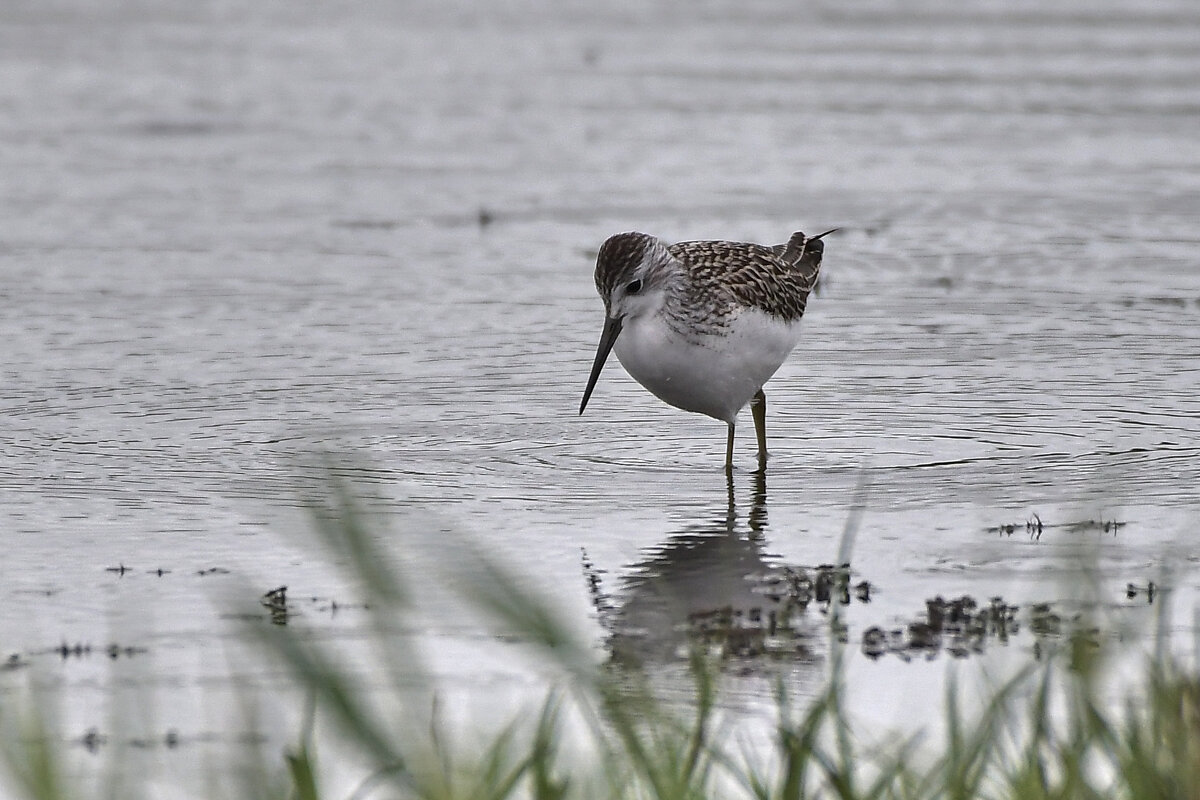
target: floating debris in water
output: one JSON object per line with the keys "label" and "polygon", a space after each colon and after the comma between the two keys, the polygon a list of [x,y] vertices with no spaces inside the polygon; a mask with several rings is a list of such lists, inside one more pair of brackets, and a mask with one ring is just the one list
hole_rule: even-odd
{"label": "floating debris in water", "polygon": [[283,585],[266,592],[263,596],[261,602],[269,611],[272,624],[281,625],[286,625],[289,614],[287,596],[287,586]]}
{"label": "floating debris in water", "polygon": [[177,731],[173,729],[169,729],[159,738],[136,738],[128,740],[128,745],[132,747],[145,750],[154,749],[160,746],[170,749],[176,749],[181,743],[181,738]]}
{"label": "floating debris in water", "polygon": [[1043,522],[1039,514],[1033,513],[1031,517],[1023,523],[1004,523],[987,528],[986,532],[1009,536],[1018,531],[1022,530],[1028,534],[1031,539],[1039,540],[1045,530],[1056,527],[1064,529],[1070,533],[1074,533],[1091,530],[1097,530],[1116,533],[1118,529],[1125,526],[1126,522],[1114,520],[1086,520],[1054,525]]}
{"label": "floating debris in water", "polygon": [[52,652],[56,652],[62,660],[66,660],[71,657],[80,658],[91,654],[92,649],[90,644],[75,643],[74,645],[70,645],[64,641]]}
{"label": "floating debris in water", "polygon": [[997,532],[1003,535],[1010,536],[1015,532],[1019,530],[1024,530],[1032,539],[1040,539],[1045,526],[1039,515],[1035,512],[1032,516],[1023,523],[1005,523],[986,529],[990,532]]}
{"label": "floating debris in water", "polygon": [[[797,566],[786,566],[761,576],[748,576],[753,585],[751,590],[761,594],[773,603],[788,602],[798,606],[802,609],[814,602],[818,603],[822,612],[827,611],[835,596],[843,606],[851,603],[850,564],[838,566],[823,564],[811,569]],[[869,602],[870,584],[863,580],[854,589],[855,596],[862,602]]]}
{"label": "floating debris in water", "polygon": [[1016,619],[1017,607],[1008,604],[1000,597],[994,597],[984,606],[973,597],[965,595],[951,600],[938,596],[926,601],[924,616],[913,620],[904,626],[886,630],[878,625],[865,630],[862,639],[862,652],[873,660],[891,652],[907,662],[918,655],[931,660],[944,650],[957,659],[984,652],[986,640],[992,639],[1003,643],[1020,630]]}
{"label": "floating debris in water", "polygon": [[143,736],[120,739],[103,733],[95,725],[72,742],[94,753],[111,743],[141,750],[151,750],[161,748],[168,750],[175,750],[187,745],[223,742],[258,745],[266,743],[269,738],[264,734],[255,732],[231,734],[227,732],[206,732],[192,733],[185,736],[173,728],[169,728],[160,735]]}
{"label": "floating debris in water", "polygon": [[103,653],[113,660],[120,658],[128,658],[147,653],[148,649],[144,647],[123,645],[114,642],[102,647],[94,647],[89,643],[78,642],[71,644],[64,641],[57,646],[41,653],[55,654],[62,660],[88,658],[94,653]]}
{"label": "floating debris in water", "polygon": [[110,659],[115,660],[122,657],[127,658],[148,652],[146,648],[127,646],[121,646],[115,643],[110,645],[106,648],[106,652]]}
{"label": "floating debris in water", "polygon": [[1126,599],[1134,599],[1141,595],[1145,595],[1147,603],[1151,605],[1154,601],[1158,588],[1154,582],[1150,580],[1145,587],[1135,585],[1132,583],[1128,583],[1126,589]]}
{"label": "floating debris in water", "polygon": [[77,742],[90,752],[94,754],[108,741],[106,737],[93,727],[88,730]]}
{"label": "floating debris in water", "polygon": [[[889,629],[876,625],[863,632],[861,643],[862,653],[873,660],[892,653],[906,662],[920,655],[930,661],[943,651],[958,659],[983,654],[989,642],[1004,645],[1021,630],[1020,607],[1006,603],[1001,597],[993,597],[985,606],[967,594],[948,601],[940,596],[926,601],[924,613],[904,625]],[[1088,622],[1088,616],[1083,612],[1066,615],[1051,602],[1037,602],[1024,607],[1029,632],[1033,635],[1032,653],[1038,659],[1064,642],[1069,646],[1073,661],[1081,659],[1100,645],[1101,629]],[[1127,593],[1129,597],[1152,593],[1157,590],[1152,582],[1146,588],[1128,584]]]}
{"label": "floating debris in water", "polygon": [[1094,520],[1091,519],[1069,524],[1067,527],[1070,532],[1077,532],[1093,530],[1098,530],[1106,533],[1111,532],[1115,534],[1120,527],[1123,527],[1128,523],[1115,520],[1108,521],[1104,520]]}
{"label": "floating debris in water", "polygon": [[366,603],[354,603],[340,602],[332,598],[323,598],[314,596],[309,598],[309,602],[320,612],[328,612],[331,616],[335,616],[340,612],[353,609],[356,610],[367,610],[371,607]]}

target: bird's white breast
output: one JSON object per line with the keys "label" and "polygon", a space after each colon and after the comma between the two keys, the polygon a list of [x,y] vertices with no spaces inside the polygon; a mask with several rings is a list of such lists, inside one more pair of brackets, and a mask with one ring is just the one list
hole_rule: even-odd
{"label": "bird's white breast", "polygon": [[618,358],[629,374],[661,400],[676,407],[731,422],[751,398],[776,371],[799,341],[799,321],[786,322],[756,309],[746,308],[740,310],[721,335],[703,335],[690,342],[672,329],[661,315],[648,315],[627,319],[614,348]]}

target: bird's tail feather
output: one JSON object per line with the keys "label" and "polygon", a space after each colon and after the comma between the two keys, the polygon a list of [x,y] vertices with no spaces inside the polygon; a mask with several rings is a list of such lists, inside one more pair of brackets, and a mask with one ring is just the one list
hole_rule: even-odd
{"label": "bird's tail feather", "polygon": [[816,285],[823,256],[823,249],[824,245],[820,238],[826,234],[814,237],[806,237],[803,232],[795,232],[785,245],[777,245],[773,248],[780,257],[783,262],[797,269],[802,277],[805,283],[810,289]]}

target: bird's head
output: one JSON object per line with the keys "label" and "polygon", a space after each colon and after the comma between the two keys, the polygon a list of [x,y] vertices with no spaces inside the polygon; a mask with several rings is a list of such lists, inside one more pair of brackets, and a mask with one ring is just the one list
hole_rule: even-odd
{"label": "bird's head", "polygon": [[595,272],[596,287],[605,305],[607,317],[620,320],[655,313],[662,305],[668,285],[674,270],[675,260],[668,249],[659,239],[644,233],[628,232],[614,235],[607,239],[599,250]]}

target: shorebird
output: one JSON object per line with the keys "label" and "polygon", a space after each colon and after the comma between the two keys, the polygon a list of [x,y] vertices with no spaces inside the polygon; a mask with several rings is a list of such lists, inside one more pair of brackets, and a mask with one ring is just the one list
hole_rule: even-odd
{"label": "shorebird", "polygon": [[725,468],[731,472],[736,417],[749,402],[756,430],[760,468],[766,464],[766,398],[762,388],[799,342],[801,317],[818,278],[824,247],[821,239],[836,229],[811,237],[795,232],[786,244],[772,246],[730,241],[687,241],[669,245],[643,232],[625,232],[609,237],[599,250],[594,280],[607,312],[592,369],[578,412],[583,414],[609,353],[614,349],[621,364],[641,385],[667,404],[727,422],[728,430]]}

